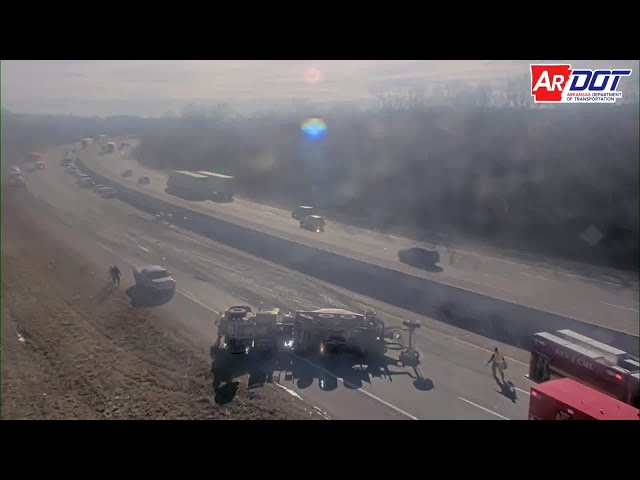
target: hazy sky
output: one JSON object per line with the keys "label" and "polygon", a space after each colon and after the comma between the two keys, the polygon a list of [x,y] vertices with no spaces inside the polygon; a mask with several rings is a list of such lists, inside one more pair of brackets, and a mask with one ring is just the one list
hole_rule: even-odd
{"label": "hazy sky", "polygon": [[[127,114],[142,115],[159,115],[171,110],[178,111],[188,103],[210,103],[225,102],[245,109],[252,105],[263,105],[294,100],[327,101],[349,101],[370,100],[378,94],[454,80],[479,81],[509,77],[520,78],[529,74],[529,60],[504,61],[460,60],[328,60],[312,61],[290,60],[269,61],[259,60],[188,60],[112,60],[67,60],[25,61],[1,61],[2,106],[16,112],[91,115]],[[576,66],[633,67],[637,76],[638,61],[594,61],[567,61]]]}

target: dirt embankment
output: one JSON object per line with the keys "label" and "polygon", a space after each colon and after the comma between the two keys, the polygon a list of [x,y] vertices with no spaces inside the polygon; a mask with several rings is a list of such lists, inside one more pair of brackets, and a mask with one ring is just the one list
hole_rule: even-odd
{"label": "dirt embankment", "polygon": [[172,331],[156,312],[135,310],[121,290],[110,292],[105,289],[104,266],[95,265],[47,232],[44,215],[5,187],[2,198],[2,419],[311,419],[320,418],[311,408],[271,385],[250,391],[242,378],[233,402],[221,404],[214,399],[209,356],[177,331]]}

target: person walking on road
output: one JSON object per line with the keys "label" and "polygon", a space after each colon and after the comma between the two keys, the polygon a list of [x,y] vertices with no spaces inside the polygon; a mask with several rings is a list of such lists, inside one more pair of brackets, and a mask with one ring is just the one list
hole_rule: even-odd
{"label": "person walking on road", "polygon": [[109,268],[109,272],[111,276],[112,280],[113,286],[119,286],[120,284],[120,279],[121,273],[117,266],[114,264]]}
{"label": "person walking on road", "polygon": [[505,376],[504,371],[507,367],[506,361],[504,357],[497,347],[495,347],[492,355],[487,364],[492,363],[492,373],[493,377],[497,380],[497,376],[496,371],[499,371],[502,382],[503,384],[505,381]]}

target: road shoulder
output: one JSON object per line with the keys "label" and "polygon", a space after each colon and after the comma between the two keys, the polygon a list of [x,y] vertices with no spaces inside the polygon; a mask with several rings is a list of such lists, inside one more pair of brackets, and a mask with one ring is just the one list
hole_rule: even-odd
{"label": "road shoulder", "polygon": [[229,388],[234,390],[233,401],[225,402],[225,396],[212,393],[209,352],[166,326],[171,322],[156,311],[133,309],[122,290],[109,291],[106,287],[105,266],[92,263],[58,235],[66,228],[65,236],[77,242],[83,242],[81,234],[59,224],[49,232],[49,219],[30,204],[27,196],[4,191],[2,202],[2,419],[312,419],[321,418],[312,408],[277,387],[249,390],[243,378]]}

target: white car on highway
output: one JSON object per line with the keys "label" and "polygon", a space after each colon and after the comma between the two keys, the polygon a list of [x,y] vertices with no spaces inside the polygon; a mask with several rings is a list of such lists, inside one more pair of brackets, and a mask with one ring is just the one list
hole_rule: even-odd
{"label": "white car on highway", "polygon": [[140,268],[134,267],[133,271],[136,284],[139,287],[155,291],[159,293],[167,293],[174,294],[176,287],[176,283],[171,274],[163,266],[146,266]]}

